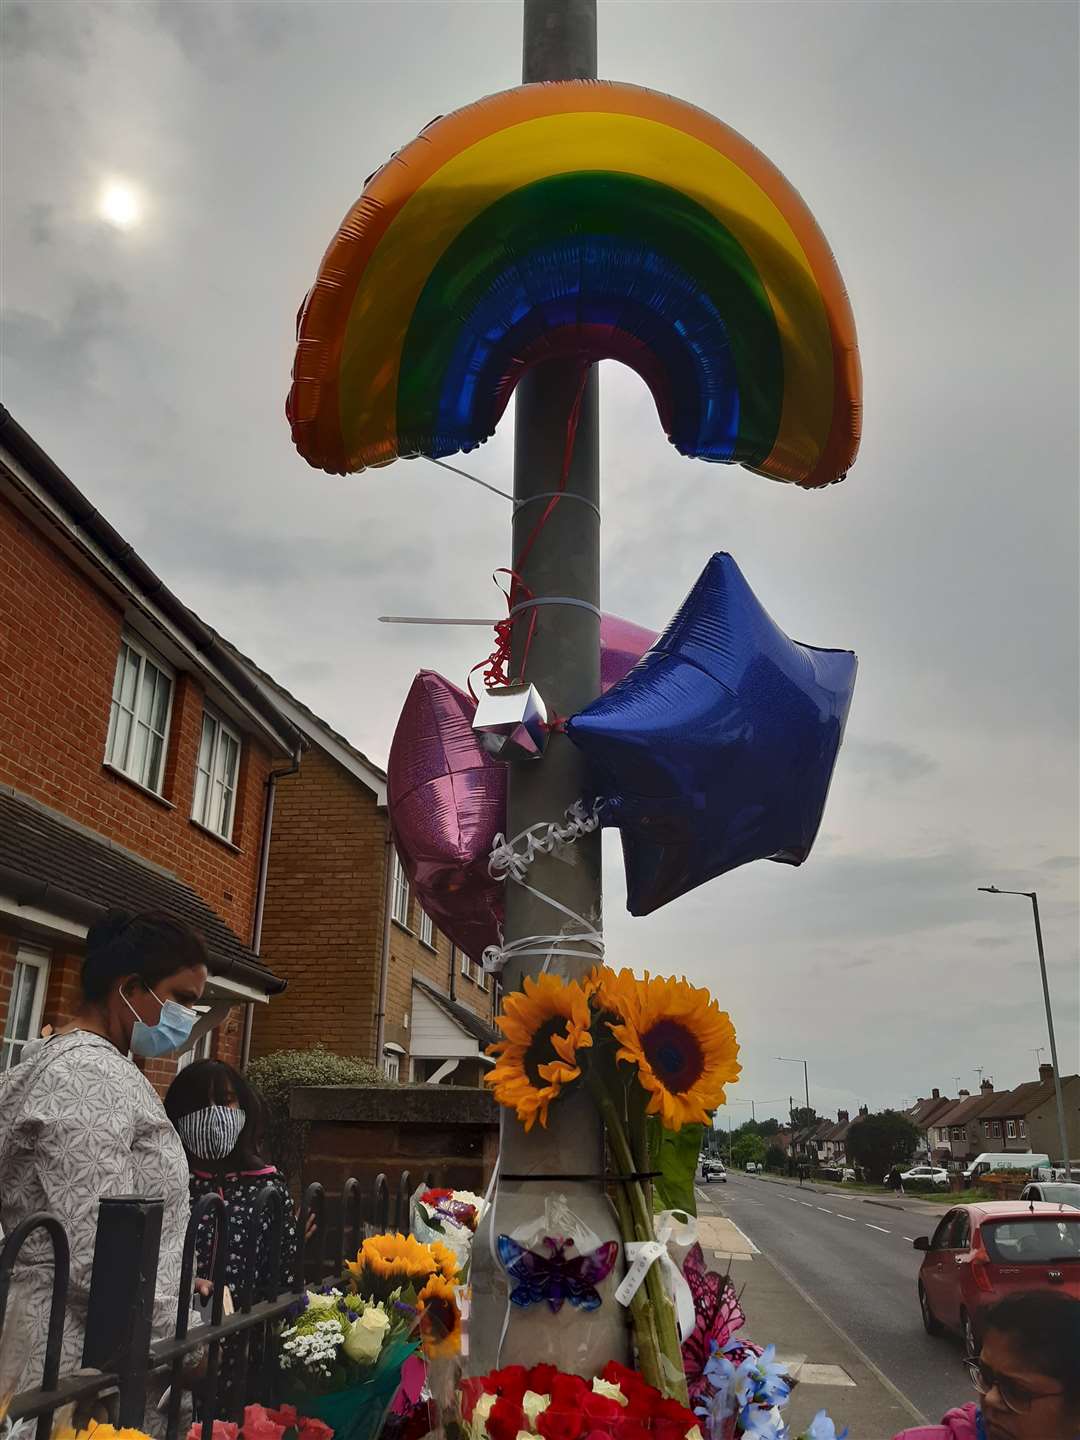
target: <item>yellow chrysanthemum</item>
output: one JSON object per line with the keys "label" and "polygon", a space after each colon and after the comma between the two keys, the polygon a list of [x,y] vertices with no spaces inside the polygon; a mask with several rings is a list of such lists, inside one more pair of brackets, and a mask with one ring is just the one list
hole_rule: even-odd
{"label": "yellow chrysanthemum", "polygon": [[708,991],[690,985],[686,980],[648,976],[640,980],[627,969],[604,979],[604,1008],[619,1016],[618,1022],[608,1022],[618,1045],[617,1058],[635,1066],[639,1082],[650,1095],[647,1112],[659,1115],[665,1128],[677,1130],[690,1123],[708,1123],[710,1113],[725,1101],[725,1085],[736,1080],[740,1072],[737,1038],[728,1013],[721,1010]]}
{"label": "yellow chrysanthemum", "polygon": [[505,1038],[489,1047],[487,1053],[498,1056],[497,1063],[485,1077],[499,1103],[514,1109],[526,1130],[530,1130],[537,1119],[546,1127],[548,1107],[565,1086],[581,1077],[577,1051],[592,1045],[588,999],[581,985],[550,973],[535,979],[525,978],[523,990],[506,996],[502,1013],[496,1021]]}
{"label": "yellow chrysanthemum", "polygon": [[425,1356],[430,1359],[457,1354],[461,1347],[461,1318],[454,1283],[438,1275],[433,1275],[418,1296],[421,1340]]}
{"label": "yellow chrysanthemum", "polygon": [[444,1267],[433,1251],[433,1247],[420,1242],[410,1235],[384,1234],[364,1239],[355,1262],[347,1262],[347,1267],[359,1289],[365,1280],[373,1279],[383,1282],[422,1282]]}

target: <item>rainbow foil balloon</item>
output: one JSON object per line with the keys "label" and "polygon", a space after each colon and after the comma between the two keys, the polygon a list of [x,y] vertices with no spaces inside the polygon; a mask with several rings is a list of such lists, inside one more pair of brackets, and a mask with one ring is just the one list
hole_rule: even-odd
{"label": "rainbow foil balloon", "polygon": [[310,464],[340,474],[418,454],[437,458],[472,449],[492,434],[522,372],[545,358],[616,359],[638,372],[650,388],[664,429],[680,454],[742,465],[775,479],[815,488],[843,478],[857,452],[861,416],[860,373],[853,319],[840,275],[823,235],[800,196],[762,154],[722,122],[684,102],[643,88],[610,82],[568,81],[526,86],[498,94],[434,122],[372,177],[331,243],[299,316],[297,350],[287,410],[295,443]]}

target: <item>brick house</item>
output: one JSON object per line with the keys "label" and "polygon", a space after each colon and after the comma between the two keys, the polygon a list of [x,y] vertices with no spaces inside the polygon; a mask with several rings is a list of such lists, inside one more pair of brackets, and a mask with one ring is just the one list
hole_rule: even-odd
{"label": "brick house", "polygon": [[920,1132],[922,1139],[919,1155],[932,1156],[935,1142],[934,1135],[936,1122],[955,1102],[949,1098],[941,1096],[939,1088],[933,1087],[930,1097],[919,1097],[914,1105],[904,1112]]}
{"label": "brick house", "polygon": [[[1013,1090],[996,1098],[995,1103],[982,1114],[983,1138],[998,1142],[985,1144],[982,1149],[1009,1152],[1030,1152],[1047,1154],[1060,1164],[1060,1145],[1053,1066],[1048,1063],[1039,1066],[1039,1079],[1021,1084]],[[1067,1135],[1071,1154],[1080,1155],[1080,1076],[1061,1076]]]}
{"label": "brick house", "polygon": [[[258,958],[259,899],[266,854],[268,804],[276,769],[288,767],[300,740],[293,726],[216,641],[205,625],[175,597],[8,412],[0,407],[0,1026],[0,1069],[18,1063],[25,1042],[69,1017],[78,993],[78,971],[87,927],[108,908],[161,909],[193,924],[206,938],[212,964],[204,1012],[188,1052],[242,1060],[251,1012],[285,987]],[[139,1062],[160,1089],[172,1079],[177,1061]]]}
{"label": "brick house", "polygon": [[998,1097],[995,1093],[992,1082],[989,1078],[982,1080],[979,1093],[974,1095],[961,1088],[958,1100],[934,1116],[930,1128],[933,1139],[934,1158],[941,1162],[973,1160],[981,1152],[1003,1149],[1000,1122],[988,1119],[989,1135],[984,1130],[983,1120]]}
{"label": "brick house", "polygon": [[255,1019],[254,1053],[320,1044],[337,1053],[362,1056],[379,1064],[389,1079],[476,1086],[489,1062],[483,1049],[498,1036],[491,1022],[497,1005],[494,982],[431,923],[413,894],[391,844],[384,771],[251,661],[233,652],[268,698],[281,708],[303,736],[304,752],[299,774],[277,787],[261,943],[268,964],[291,983],[288,993]]}

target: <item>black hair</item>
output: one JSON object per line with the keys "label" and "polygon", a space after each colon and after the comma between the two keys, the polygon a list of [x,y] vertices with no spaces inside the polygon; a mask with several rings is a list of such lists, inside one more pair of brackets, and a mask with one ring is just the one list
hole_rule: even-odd
{"label": "black hair", "polygon": [[1073,1408],[1080,1406],[1080,1300],[1062,1292],[1040,1290],[1016,1293],[1003,1299],[986,1311],[982,1323],[984,1334],[992,1330],[1015,1339],[1039,1374],[1061,1382],[1068,1405]]}
{"label": "black hair", "polygon": [[244,1170],[262,1168],[264,1162],[260,1154],[263,1124],[263,1109],[258,1095],[239,1071],[225,1062],[213,1059],[205,1059],[194,1062],[180,1070],[170,1085],[164,1100],[164,1109],[176,1129],[179,1118],[210,1106],[227,1104],[234,1096],[246,1116],[245,1125],[232,1152],[222,1161],[208,1161],[201,1157],[188,1156],[196,1168],[212,1167]]}
{"label": "black hair", "polygon": [[81,984],[84,997],[89,1001],[103,1001],[116,979],[135,974],[149,990],[162,980],[184,969],[208,964],[207,949],[200,935],[184,923],[164,913],[146,912],[134,915],[124,910],[112,909],[89,929],[81,971]]}

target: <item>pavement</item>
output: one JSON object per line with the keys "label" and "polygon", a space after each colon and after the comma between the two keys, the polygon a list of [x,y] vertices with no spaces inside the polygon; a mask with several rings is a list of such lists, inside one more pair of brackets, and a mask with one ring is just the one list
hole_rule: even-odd
{"label": "pavement", "polygon": [[942,1208],[902,1196],[902,1204],[842,1194],[816,1186],[783,1184],[729,1172],[728,1183],[698,1184],[699,1238],[716,1265],[726,1264],[743,1295],[747,1335],[761,1343],[775,1343],[779,1357],[791,1361],[800,1382],[784,1412],[796,1434],[824,1407],[838,1424],[850,1426],[850,1440],[888,1440],[906,1427],[937,1421],[947,1408],[971,1397],[958,1342],[930,1337],[923,1332],[915,1292],[920,1257],[910,1240],[928,1230],[927,1219],[942,1215]]}

